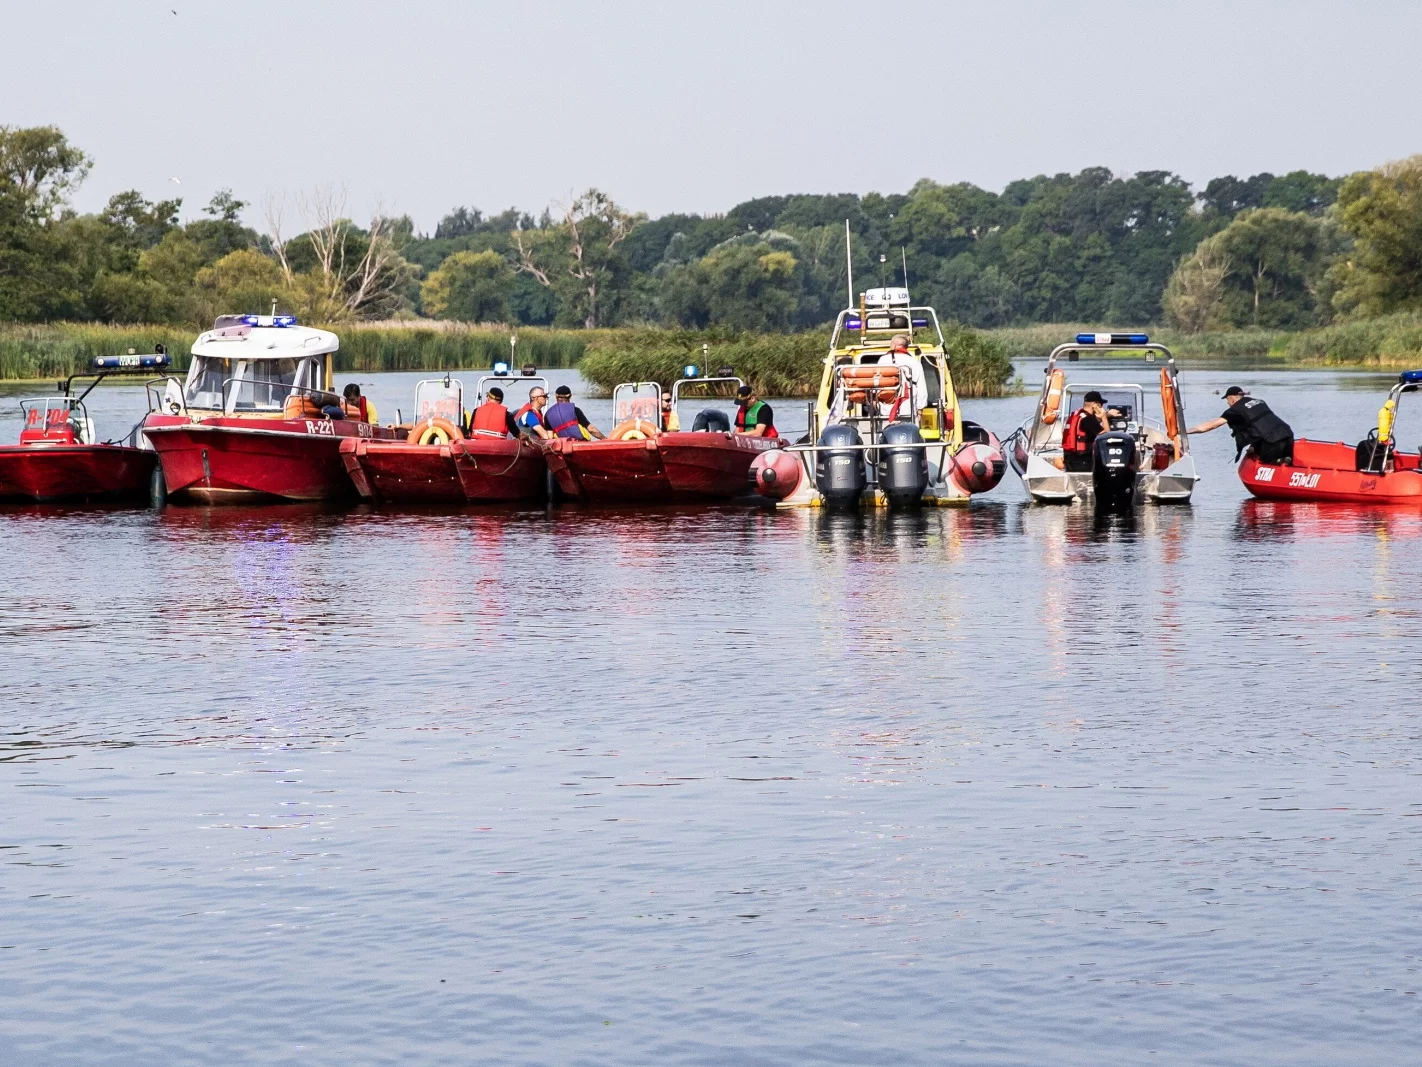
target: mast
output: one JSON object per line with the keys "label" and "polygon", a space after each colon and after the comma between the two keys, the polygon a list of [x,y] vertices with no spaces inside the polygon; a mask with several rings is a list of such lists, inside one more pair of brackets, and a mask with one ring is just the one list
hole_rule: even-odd
{"label": "mast", "polygon": [[848,304],[852,307],[854,303],[854,290],[852,276],[852,260],[850,226],[849,220],[845,219],[846,245],[846,251],[848,286]]}

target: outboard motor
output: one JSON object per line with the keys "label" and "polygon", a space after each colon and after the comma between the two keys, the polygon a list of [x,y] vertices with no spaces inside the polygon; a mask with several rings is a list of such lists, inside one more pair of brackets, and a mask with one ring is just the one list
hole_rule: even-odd
{"label": "outboard motor", "polygon": [[[893,422],[886,426],[881,435],[877,474],[879,488],[884,492],[891,507],[915,507],[921,503],[922,496],[929,483],[929,471],[926,450],[921,446],[923,439],[919,429],[910,422]],[[918,445],[919,447],[893,447],[896,445]]]}
{"label": "outboard motor", "polygon": [[867,483],[864,454],[857,446],[863,443],[855,427],[844,424],[836,424],[825,428],[817,443],[821,450],[816,452],[815,475],[816,486],[828,507],[847,508],[857,507]]}
{"label": "outboard motor", "polygon": [[1135,437],[1127,433],[1116,431],[1100,433],[1094,440],[1092,454],[1092,483],[1097,508],[1128,509],[1133,504],[1138,462],[1138,456]]}

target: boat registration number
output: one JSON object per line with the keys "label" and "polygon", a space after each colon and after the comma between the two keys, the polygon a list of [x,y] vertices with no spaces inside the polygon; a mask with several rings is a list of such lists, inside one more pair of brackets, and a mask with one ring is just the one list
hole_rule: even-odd
{"label": "boat registration number", "polygon": [[1257,467],[1255,478],[1257,482],[1272,482],[1276,468],[1270,467]]}
{"label": "boat registration number", "polygon": [[311,434],[335,436],[334,424],[329,421],[304,420],[307,434]]}
{"label": "boat registration number", "polygon": [[1291,475],[1289,483],[1290,487],[1296,487],[1310,489],[1316,487],[1320,479],[1320,474],[1316,473],[1312,474],[1306,474],[1301,472],[1297,472]]}

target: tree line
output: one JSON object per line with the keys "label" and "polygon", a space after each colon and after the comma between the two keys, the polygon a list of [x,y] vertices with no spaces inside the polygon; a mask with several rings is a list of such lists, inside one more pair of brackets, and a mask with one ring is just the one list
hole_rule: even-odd
{"label": "tree line", "polygon": [[[1417,307],[1422,301],[1422,156],[1339,179],[1303,171],[1213,179],[1200,191],[1166,170],[1119,176],[1104,168],[1013,181],[1001,192],[923,179],[906,193],[769,196],[741,203],[722,215],[672,214],[649,220],[595,189],[540,214],[455,207],[430,234],[417,234],[409,218],[375,211],[363,225],[353,220],[339,191],[328,189],[251,205],[224,190],[193,221],[180,222],[182,200],[149,200],[133,190],[114,194],[101,212],[80,215],[69,202],[92,162],[55,127],[0,127],[0,320],[199,324],[224,311],[282,308],[316,322],[409,317],[584,327],[635,324],[786,332],[824,325],[844,305],[848,291],[845,220],[856,286],[900,283],[905,272],[916,299],[971,327],[1050,322],[1143,324],[1165,320],[1190,331],[1235,327],[1293,328]],[[242,220],[261,213],[260,229]]]}

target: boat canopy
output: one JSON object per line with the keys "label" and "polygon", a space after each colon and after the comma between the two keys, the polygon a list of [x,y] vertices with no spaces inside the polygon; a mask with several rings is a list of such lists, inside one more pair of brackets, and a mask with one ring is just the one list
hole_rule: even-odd
{"label": "boat canopy", "polygon": [[181,399],[188,408],[227,411],[279,412],[292,395],[312,396],[333,387],[332,354],[340,348],[337,336],[329,331],[299,326],[293,316],[263,316],[219,316],[214,328],[198,337],[192,347],[192,360]]}
{"label": "boat canopy", "polygon": [[298,325],[292,316],[249,316],[219,316],[216,326],[198,337],[191,350],[194,357],[212,357],[231,360],[298,359],[333,353],[340,349],[337,335],[328,331]]}

